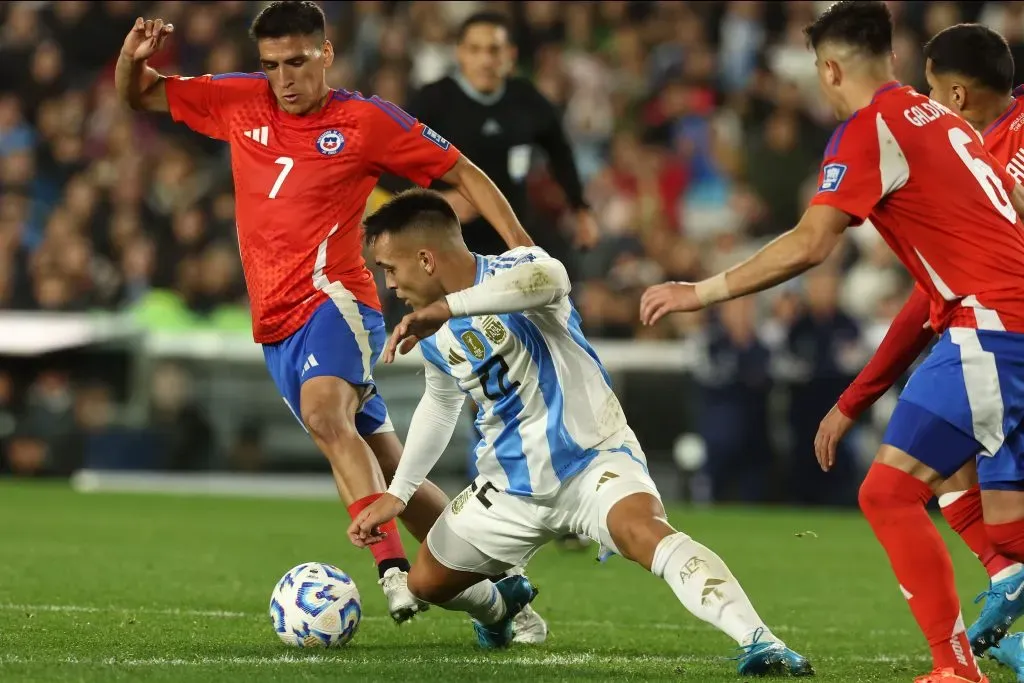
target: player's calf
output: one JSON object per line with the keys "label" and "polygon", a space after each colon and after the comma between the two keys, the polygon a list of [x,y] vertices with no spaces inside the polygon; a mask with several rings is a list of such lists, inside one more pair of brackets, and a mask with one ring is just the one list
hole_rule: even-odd
{"label": "player's calf", "polygon": [[711,551],[668,524],[662,503],[651,494],[635,493],[617,502],[608,513],[606,525],[619,554],[634,561],[668,582],[684,606],[696,616],[718,627],[742,645],[751,642],[757,630],[768,630],[722,560]]}
{"label": "player's calf", "polygon": [[[305,381],[301,388],[300,408],[301,418],[314,441],[330,463],[337,488],[353,519],[381,496],[386,489],[382,472],[372,451],[356,427],[356,413],[360,404],[360,395],[355,387],[338,377],[318,376]],[[407,587],[407,573],[410,567],[396,523],[392,520],[380,527],[384,539],[370,546],[380,577],[380,584],[387,598],[390,616],[402,623],[423,609]]]}
{"label": "player's calf", "polygon": [[513,641],[515,617],[533,600],[537,592],[523,575],[510,576],[494,583],[484,574],[453,569],[442,564],[434,557],[427,543],[421,546],[417,561],[409,575],[409,590],[420,600],[449,610],[466,612],[472,617],[479,644],[488,649],[508,647]]}
{"label": "player's calf", "polygon": [[616,502],[607,513],[606,527],[619,553],[641,565],[667,582],[682,604],[694,615],[718,628],[734,639],[743,651],[739,658],[739,673],[746,675],[780,674],[800,676],[813,674],[813,669],[808,661],[774,636],[756,612],[742,588],[720,557],[685,534],[677,531],[668,522],[661,501],[650,493],[633,493]]}

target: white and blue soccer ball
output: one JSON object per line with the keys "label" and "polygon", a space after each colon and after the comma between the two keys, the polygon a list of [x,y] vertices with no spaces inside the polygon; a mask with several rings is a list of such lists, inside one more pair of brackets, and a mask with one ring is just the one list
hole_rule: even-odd
{"label": "white and blue soccer ball", "polygon": [[355,582],[345,572],[330,564],[310,562],[298,565],[287,572],[276,585],[270,600],[269,613],[274,630],[285,644],[294,647],[339,647],[350,641],[358,629],[361,619],[361,601]]}

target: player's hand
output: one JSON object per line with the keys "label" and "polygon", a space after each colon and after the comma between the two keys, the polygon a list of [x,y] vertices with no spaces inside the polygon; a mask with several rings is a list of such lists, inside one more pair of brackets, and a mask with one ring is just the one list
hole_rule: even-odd
{"label": "player's hand", "polygon": [[830,470],[835,463],[837,447],[840,442],[853,426],[855,422],[840,411],[837,406],[833,406],[820,424],[814,441],[815,455],[822,470],[826,472]]}
{"label": "player's hand", "polygon": [[396,497],[388,493],[384,493],[381,497],[368,506],[353,520],[348,529],[348,533],[351,543],[360,548],[364,548],[384,540],[387,535],[379,529],[380,526],[394,519],[404,511],[406,504]]}
{"label": "player's hand", "polygon": [[574,238],[574,244],[577,248],[584,249],[589,249],[594,247],[598,243],[600,236],[600,230],[594,215],[590,210],[584,209],[577,212],[577,220]]}
{"label": "player's hand", "polygon": [[704,308],[697,296],[694,284],[681,282],[668,282],[650,287],[644,292],[641,300],[640,311],[641,322],[645,325],[653,325],[666,315],[673,312],[684,312],[697,311]]}
{"label": "player's hand", "polygon": [[136,61],[144,61],[161,49],[166,39],[174,30],[173,24],[165,24],[162,19],[152,19],[148,20],[138,17],[132,29],[127,36],[122,47],[122,54]]}
{"label": "player's hand", "polygon": [[420,340],[428,338],[437,332],[443,324],[453,317],[446,301],[442,299],[423,308],[406,315],[396,327],[383,353],[383,361],[390,364],[395,360],[396,353],[407,354]]}

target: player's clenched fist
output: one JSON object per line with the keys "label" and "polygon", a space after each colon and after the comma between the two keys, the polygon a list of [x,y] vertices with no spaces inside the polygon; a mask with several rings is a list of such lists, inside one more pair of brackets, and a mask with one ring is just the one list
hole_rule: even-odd
{"label": "player's clenched fist", "polygon": [[404,510],[406,505],[398,498],[385,492],[383,495],[359,513],[348,528],[348,534],[352,543],[358,547],[364,548],[386,539],[386,534],[380,531],[379,527],[394,519]]}
{"label": "player's clenched fist", "polygon": [[669,282],[649,287],[644,293],[641,300],[640,313],[641,322],[645,325],[653,325],[665,315],[675,312],[685,312],[701,310],[704,306],[696,294],[695,285],[689,283],[675,282]]}
{"label": "player's clenched fist", "polygon": [[139,61],[147,59],[160,50],[166,39],[174,30],[173,24],[165,24],[162,19],[154,19],[146,20],[139,16],[126,38],[122,50],[122,54],[134,60]]}

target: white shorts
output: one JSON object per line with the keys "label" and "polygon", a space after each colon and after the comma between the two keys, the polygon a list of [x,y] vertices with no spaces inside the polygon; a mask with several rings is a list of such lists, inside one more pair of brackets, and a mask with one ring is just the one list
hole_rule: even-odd
{"label": "white shorts", "polygon": [[600,452],[587,468],[564,482],[555,497],[542,501],[509,494],[497,489],[483,478],[479,478],[452,500],[427,536],[426,542],[433,556],[443,565],[455,570],[496,575],[512,567],[525,565],[538,549],[550,541],[568,533],[582,534],[608,548],[618,551],[606,526],[607,513],[623,498],[636,493],[647,493],[660,500],[660,495],[648,472],[643,452],[635,441],[629,441],[620,449]]}

